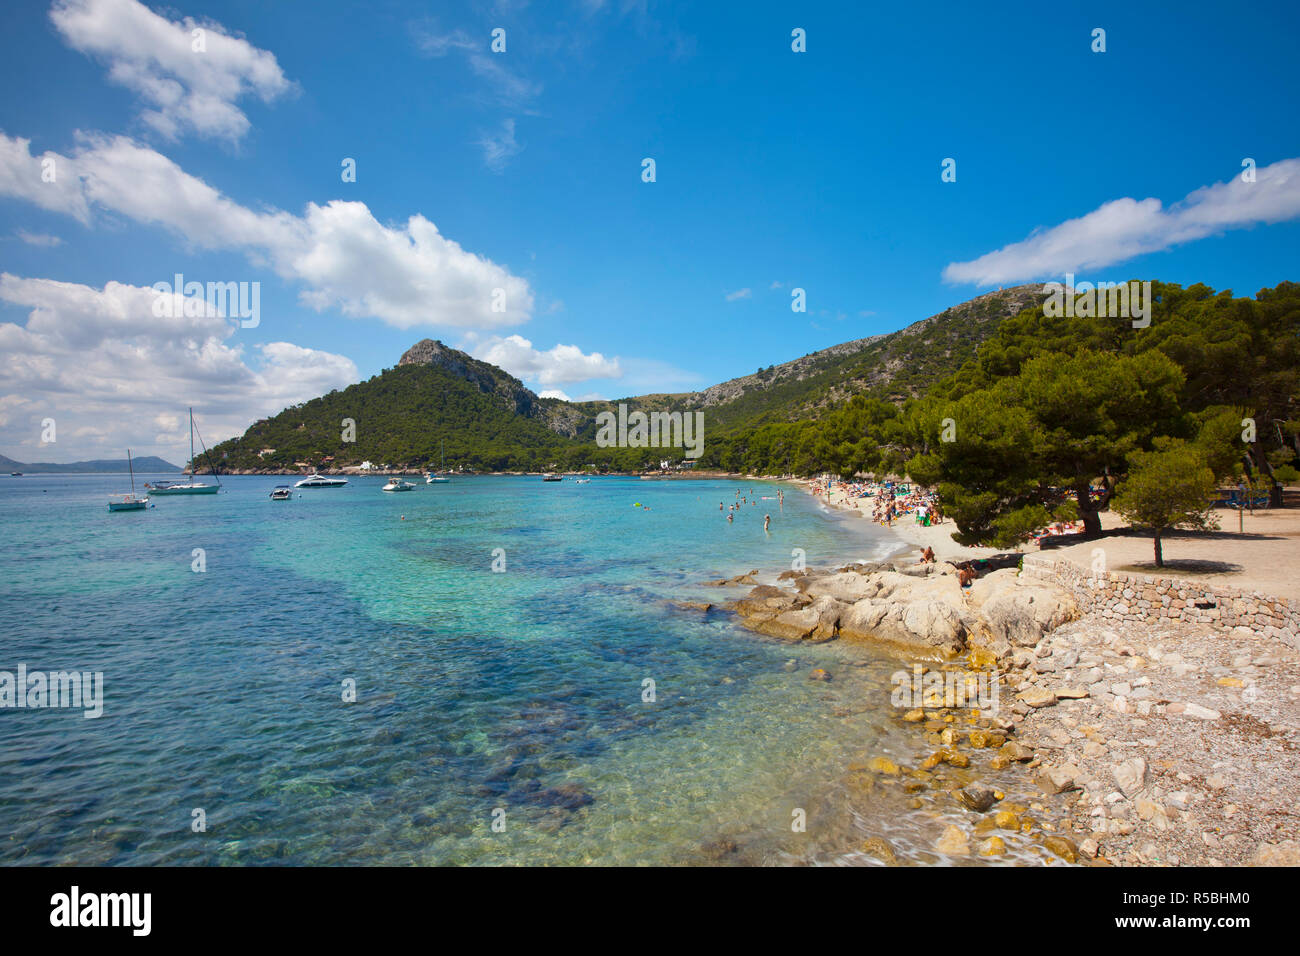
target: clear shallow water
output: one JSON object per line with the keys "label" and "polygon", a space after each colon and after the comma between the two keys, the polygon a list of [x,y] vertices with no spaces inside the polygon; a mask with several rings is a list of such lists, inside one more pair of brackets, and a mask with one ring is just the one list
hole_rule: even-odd
{"label": "clear shallow water", "polygon": [[[731,526],[717,507],[742,492],[776,496],[774,484],[616,479],[546,484],[535,478],[464,478],[398,495],[382,494],[380,479],[355,479],[344,489],[302,489],[291,502],[267,499],[278,478],[230,477],[218,496],[157,498],[147,512],[109,514],[106,495],[125,486],[115,475],[0,478],[0,615],[4,636],[0,670],[99,670],[106,680],[105,716],[89,721],[76,710],[0,710],[0,863],[356,864],[782,862],[833,858],[863,826],[908,841],[906,819],[865,821],[836,798],[846,760],[905,744],[878,690],[894,664],[834,645],[807,648],[756,637],[720,614],[683,610],[674,601],[731,597],[698,582],[753,569],[780,571],[802,547],[810,567],[883,556],[898,545],[867,523],[835,514],[789,485],[783,510],[775,499],[746,507]],[[792,807],[809,810],[809,833],[791,834]],[[206,811],[208,832],[191,832],[192,809]],[[816,665],[836,673],[831,685],[807,679]],[[357,702],[341,701],[343,680],[356,680]],[[205,550],[206,573],[191,571],[195,548]],[[505,549],[506,572],[491,571],[496,548]],[[656,702],[641,700],[646,677],[656,682]],[[504,809],[506,832],[492,832],[492,813]]]}

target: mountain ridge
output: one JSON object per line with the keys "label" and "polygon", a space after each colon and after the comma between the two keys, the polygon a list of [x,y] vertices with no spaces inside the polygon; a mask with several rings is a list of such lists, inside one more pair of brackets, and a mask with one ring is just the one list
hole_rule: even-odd
{"label": "mountain ridge", "polygon": [[[900,404],[966,361],[1003,320],[1041,303],[1044,295],[1038,286],[1025,285],[985,293],[895,331],[839,343],[693,392],[648,394],[607,401],[570,402],[540,397],[507,371],[427,337],[404,351],[396,366],[368,379],[255,423],[241,436],[212,448],[227,469],[282,470],[311,466],[335,468],[364,461],[416,467],[438,466],[445,446],[449,465],[478,469],[584,467],[589,464],[631,470],[649,460],[643,453],[621,455],[610,449],[594,449],[598,415],[624,404],[637,411],[706,412],[712,437],[735,436],[765,424],[807,420],[859,393]],[[354,443],[341,438],[339,422],[354,419],[358,436]],[[398,383],[414,391],[401,394]]]}
{"label": "mountain ridge", "polygon": [[[0,454],[0,472],[20,471],[24,474],[57,474],[128,473],[128,464],[126,459],[110,459],[90,460],[67,463],[23,463]],[[143,474],[181,472],[183,468],[165,461],[157,456],[144,456],[131,459],[134,470]]]}

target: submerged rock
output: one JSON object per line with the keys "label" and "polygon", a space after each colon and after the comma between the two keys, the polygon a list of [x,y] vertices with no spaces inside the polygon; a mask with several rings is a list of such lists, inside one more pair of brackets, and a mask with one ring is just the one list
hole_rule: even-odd
{"label": "submerged rock", "polygon": [[881,756],[873,757],[868,763],[867,768],[875,772],[892,776],[896,776],[900,774],[901,770],[897,763],[887,757]]}
{"label": "submerged rock", "polygon": [[951,856],[964,856],[969,855],[970,851],[969,841],[965,833],[954,825],[950,825],[935,844],[935,848],[938,852]]}
{"label": "submerged rock", "polygon": [[1078,859],[1078,848],[1074,841],[1067,837],[1059,835],[1044,835],[1041,840],[1042,846],[1068,863],[1076,863]]}
{"label": "submerged rock", "polygon": [[981,787],[967,787],[957,793],[959,801],[969,810],[979,813],[986,813],[997,801],[997,797],[992,789]]}
{"label": "submerged rock", "polygon": [[536,805],[573,811],[594,803],[594,796],[581,785],[574,783],[568,783],[553,787],[543,787],[535,781],[529,781],[530,786],[522,788],[527,802]]}
{"label": "submerged rock", "polygon": [[703,856],[711,860],[720,860],[736,852],[740,848],[736,842],[727,838],[719,838],[703,845],[700,849]]}
{"label": "submerged rock", "polygon": [[896,865],[898,861],[894,850],[888,841],[880,837],[872,837],[863,842],[861,851],[879,859],[889,865]]}

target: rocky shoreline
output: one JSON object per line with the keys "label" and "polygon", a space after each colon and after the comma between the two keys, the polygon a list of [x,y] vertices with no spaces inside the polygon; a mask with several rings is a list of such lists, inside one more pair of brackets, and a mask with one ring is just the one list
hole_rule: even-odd
{"label": "rocky shoreline", "polygon": [[[1263,634],[1171,619],[1158,624],[1116,621],[1081,608],[1069,589],[1019,571],[1015,555],[989,560],[982,574],[963,589],[955,564],[878,563],[780,574],[777,586],[758,585],[724,604],[750,630],[791,642],[849,641],[897,659],[902,673],[913,675],[924,700],[879,702],[912,730],[912,755],[864,752],[845,778],[867,804],[883,792],[908,796],[911,808],[934,820],[930,852],[906,854],[882,835],[852,849],[869,861],[888,864],[998,862],[997,858],[1091,865],[1300,865],[1300,652]],[[994,706],[980,709],[953,689],[998,686]],[[753,574],[708,583],[726,589],[754,584]],[[832,681],[836,675],[819,668],[809,678]]]}

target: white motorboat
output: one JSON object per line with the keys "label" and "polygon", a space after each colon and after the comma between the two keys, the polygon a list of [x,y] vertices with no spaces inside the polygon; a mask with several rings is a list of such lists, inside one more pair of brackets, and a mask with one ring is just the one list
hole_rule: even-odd
{"label": "white motorboat", "polygon": [[277,485],[268,496],[273,500],[290,500],[292,497],[292,490],[288,484]]}
{"label": "white motorboat", "polygon": [[390,480],[381,490],[385,492],[397,492],[410,491],[414,490],[415,485],[399,477]]}
{"label": "white motorboat", "polygon": [[547,482],[559,482],[563,480],[563,476],[551,473],[547,473],[543,475],[542,481]]}
{"label": "white motorboat", "polygon": [[324,488],[329,487],[340,487],[347,484],[347,479],[335,477],[320,476],[317,472],[295,483],[294,487],[320,487]]}

